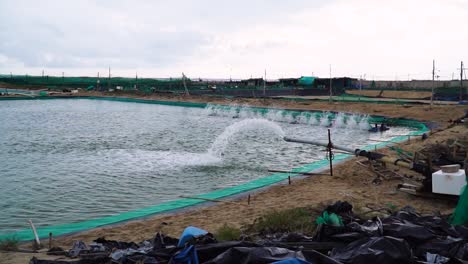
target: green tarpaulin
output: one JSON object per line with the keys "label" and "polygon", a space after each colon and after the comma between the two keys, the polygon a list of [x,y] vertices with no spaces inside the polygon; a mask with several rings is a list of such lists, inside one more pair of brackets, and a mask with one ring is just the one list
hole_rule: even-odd
{"label": "green tarpaulin", "polygon": [[298,83],[299,85],[306,86],[311,86],[313,85],[316,78],[316,77],[301,76],[303,77],[299,78]]}

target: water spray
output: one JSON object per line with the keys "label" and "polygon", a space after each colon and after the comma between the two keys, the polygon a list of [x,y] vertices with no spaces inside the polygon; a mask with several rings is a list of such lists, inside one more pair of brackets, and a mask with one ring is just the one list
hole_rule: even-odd
{"label": "water spray", "polygon": [[226,148],[231,142],[236,134],[242,131],[254,130],[259,129],[265,130],[269,130],[276,134],[280,138],[284,136],[284,132],[280,126],[274,122],[264,119],[260,119],[254,118],[252,119],[245,119],[241,121],[235,123],[227,127],[215,140],[212,144],[208,151],[209,155],[218,156],[218,157],[222,156]]}

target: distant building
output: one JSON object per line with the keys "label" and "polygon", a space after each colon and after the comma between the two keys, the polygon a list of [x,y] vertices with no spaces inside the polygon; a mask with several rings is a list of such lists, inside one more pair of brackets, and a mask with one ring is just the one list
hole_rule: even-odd
{"label": "distant building", "polygon": [[[345,77],[342,77],[338,78],[332,78],[331,80],[331,84],[333,88],[333,92],[334,94],[344,92],[344,90],[354,87],[354,83],[358,80],[353,78]],[[330,78],[317,78],[314,83],[314,87],[315,87],[319,89],[324,89],[329,90],[330,86]]]}
{"label": "distant building", "polygon": [[281,78],[283,79],[279,79],[279,83],[284,87],[297,86],[299,78]]}
{"label": "distant building", "polygon": [[263,85],[264,81],[263,78],[249,78],[251,79],[242,80],[239,82],[243,85],[248,86],[258,86]]}
{"label": "distant building", "polygon": [[[363,89],[405,89],[410,90],[427,89],[431,89],[433,85],[432,80],[416,80],[404,81],[372,80],[362,80],[361,83]],[[453,80],[445,80],[443,81],[434,81],[435,88],[442,88],[459,87],[459,81]],[[359,88],[359,80],[356,80],[352,88]]]}

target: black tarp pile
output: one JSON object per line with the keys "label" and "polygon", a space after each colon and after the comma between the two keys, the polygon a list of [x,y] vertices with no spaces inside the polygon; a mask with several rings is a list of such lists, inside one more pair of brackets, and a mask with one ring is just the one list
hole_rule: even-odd
{"label": "black tarp pile", "polygon": [[[235,241],[217,242],[210,233],[199,236],[192,240],[187,242],[184,246],[178,246],[179,240],[174,238],[166,237],[158,233],[152,241],[145,241],[139,244],[113,241],[106,240],[102,238],[96,240],[90,246],[86,246],[83,242],[79,241],[67,252],[63,251],[59,248],[55,248],[51,253],[57,256],[57,251],[70,258],[80,258],[73,261],[51,260],[40,260],[33,257],[29,264],[99,264],[104,263],[135,264],[155,264],[164,263],[185,264],[210,263],[208,264],[235,263],[244,264],[251,263],[273,263],[294,264],[309,263],[303,253],[299,250],[291,250],[286,248],[276,247],[267,247],[256,243],[245,241]],[[311,252],[307,259],[318,259],[330,260],[330,262],[315,262],[313,263],[340,264],[317,252]]]}
{"label": "black tarp pile", "polygon": [[345,263],[377,263],[381,264],[392,263],[467,263],[468,257],[468,227],[450,225],[447,220],[437,215],[423,216],[419,214],[411,207],[406,207],[382,219],[376,217],[371,220],[363,221],[357,218],[349,217],[353,214],[351,210],[332,212],[342,216],[344,226],[319,225],[314,240],[320,242],[331,242],[347,244],[346,246],[333,248],[329,255],[333,259]]}
{"label": "black tarp pile", "polygon": [[[351,204],[344,202],[337,202],[322,213],[328,215],[336,214],[342,220],[331,224],[320,222],[314,235],[310,237],[295,233],[266,235],[255,242],[245,241],[236,241],[218,242],[209,232],[193,227],[188,227],[179,239],[171,238],[158,233],[153,239],[139,244],[105,240],[104,238],[98,239],[88,246],[81,242],[76,242],[71,250],[63,254],[78,259],[67,263],[82,264],[111,263],[128,264],[189,263],[193,264],[202,263],[216,264],[233,263],[280,263],[284,264],[303,263],[329,264],[352,263],[376,263],[380,264],[397,263],[468,263],[468,228],[461,226],[452,226],[443,218],[436,215],[422,216],[409,206],[382,219],[376,217],[371,220],[361,220],[353,214]],[[65,262],[42,260],[32,258],[30,264],[61,264]],[[61,249],[54,249],[54,254],[60,254]]]}

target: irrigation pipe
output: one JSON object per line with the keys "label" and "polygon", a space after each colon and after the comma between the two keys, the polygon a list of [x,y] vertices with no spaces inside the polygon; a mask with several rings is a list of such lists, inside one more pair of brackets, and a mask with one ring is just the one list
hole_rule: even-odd
{"label": "irrigation pipe", "polygon": [[211,199],[199,197],[187,196],[182,196],[184,195],[178,197],[182,198],[193,199],[194,199],[206,201],[212,202],[216,202],[232,204],[246,206],[248,205],[243,204],[238,202],[226,201],[215,199]]}
{"label": "irrigation pipe", "polygon": [[[383,161],[383,162],[396,165],[410,169],[413,169],[414,164],[404,161],[400,159],[393,158],[380,153],[367,151],[366,150],[349,148],[342,146],[333,145],[332,148],[351,153],[355,154],[357,156],[361,156],[366,157],[370,159],[375,159]],[[284,137],[283,139],[288,142],[293,142],[297,143],[310,144],[314,145],[327,147],[328,143],[305,139],[299,139]]]}
{"label": "irrigation pipe", "polygon": [[38,235],[38,234],[34,225],[31,219],[28,220],[30,221],[28,221],[33,231],[35,238],[36,243],[39,248],[40,246],[40,241]]}
{"label": "irrigation pipe", "polygon": [[298,174],[310,176],[330,176],[329,174],[319,173],[301,172],[297,172],[285,170],[269,169],[268,168],[268,172],[286,173],[291,174]]}

